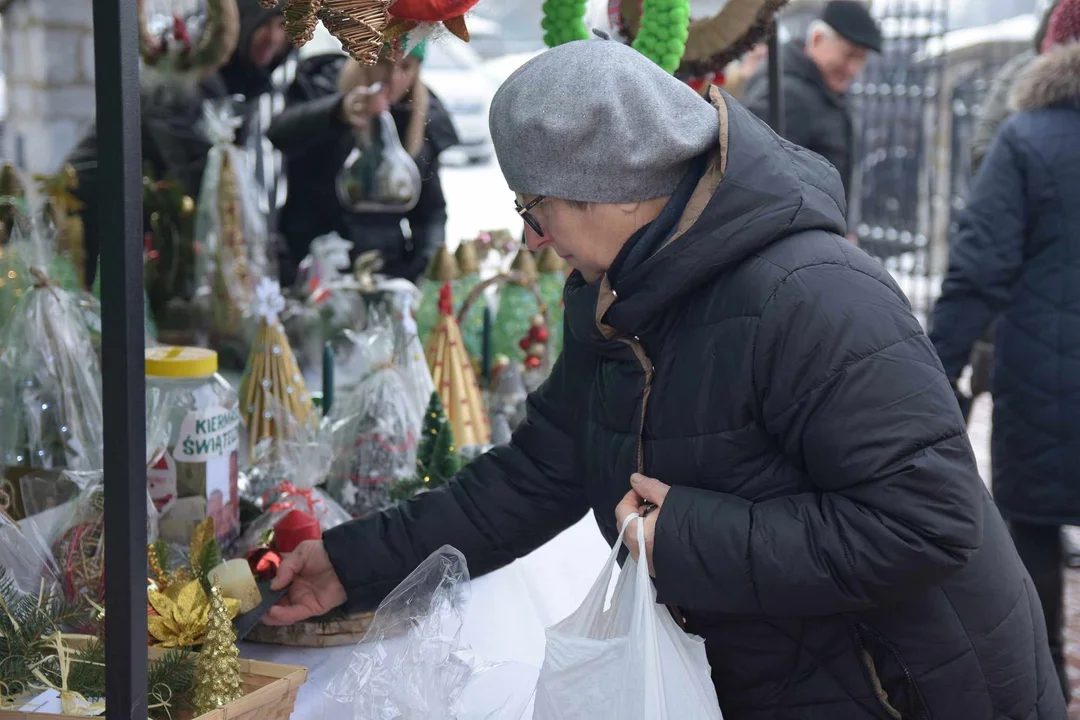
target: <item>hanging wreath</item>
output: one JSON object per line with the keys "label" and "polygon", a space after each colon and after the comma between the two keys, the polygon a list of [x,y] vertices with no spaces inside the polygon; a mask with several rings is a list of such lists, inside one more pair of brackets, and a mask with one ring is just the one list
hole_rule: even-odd
{"label": "hanging wreath", "polygon": [[137,0],[137,16],[141,56],[145,65],[168,77],[189,76],[200,78],[215,72],[234,52],[239,36],[239,14],[236,4],[230,0],[207,0],[197,37],[193,37],[185,19],[178,14],[174,14],[170,26],[158,36],[149,31],[145,0]]}
{"label": "hanging wreath", "polygon": [[[763,41],[774,31],[776,15],[789,0],[729,0],[716,16],[692,21],[676,75],[689,81],[720,74],[729,63],[741,57],[758,43]],[[648,4],[653,0],[646,0],[644,4],[628,1],[620,3],[620,30],[633,41],[643,32],[647,22]]]}

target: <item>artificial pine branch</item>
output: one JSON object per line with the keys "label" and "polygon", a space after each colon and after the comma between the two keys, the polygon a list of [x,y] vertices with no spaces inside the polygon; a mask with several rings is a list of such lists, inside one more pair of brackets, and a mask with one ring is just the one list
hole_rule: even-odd
{"label": "artificial pine branch", "polygon": [[[152,660],[148,665],[148,686],[151,709],[150,718],[168,718],[178,710],[184,710],[190,708],[190,698],[194,683],[194,674],[196,654],[184,649],[168,650],[160,659]],[[104,642],[99,638],[94,638],[75,655],[68,677],[68,687],[87,698],[105,698],[106,675]],[[165,704],[155,707],[159,703]]]}
{"label": "artificial pine branch", "polygon": [[39,596],[22,593],[15,585],[14,580],[4,568],[0,568],[0,698],[11,698],[18,697],[28,692],[33,681],[32,668],[49,653],[50,639],[56,632],[83,619],[80,610],[48,590]]}

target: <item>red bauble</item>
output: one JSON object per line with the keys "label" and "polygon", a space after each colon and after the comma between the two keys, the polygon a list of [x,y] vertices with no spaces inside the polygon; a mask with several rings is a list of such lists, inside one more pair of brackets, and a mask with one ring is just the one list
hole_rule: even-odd
{"label": "red bauble", "polygon": [[253,549],[248,553],[246,557],[253,574],[257,580],[262,581],[271,579],[276,576],[281,562],[281,557],[278,552],[266,546]]}
{"label": "red bauble", "polygon": [[526,358],[525,363],[526,367],[530,369],[535,369],[539,368],[542,360],[538,357],[533,356]]}
{"label": "red bauble", "polygon": [[547,341],[549,337],[549,333],[547,329],[543,327],[539,327],[534,329],[534,339],[536,342],[543,343]]}
{"label": "red bauble", "polygon": [[527,335],[519,342],[519,346],[523,351],[527,351],[530,346],[532,345],[532,341],[531,336]]}
{"label": "red bauble", "polygon": [[389,7],[389,14],[394,18],[419,22],[441,22],[464,15],[476,5],[479,0],[398,0]]}
{"label": "red bauble", "polygon": [[293,552],[300,543],[309,540],[316,540],[321,538],[321,529],[317,519],[310,515],[299,510],[292,510],[280,520],[274,527],[273,548],[281,553]]}

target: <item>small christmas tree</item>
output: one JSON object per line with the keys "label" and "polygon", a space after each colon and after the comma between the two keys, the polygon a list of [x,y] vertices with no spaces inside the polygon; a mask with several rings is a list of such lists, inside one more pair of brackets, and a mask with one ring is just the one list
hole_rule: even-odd
{"label": "small christmas tree", "polygon": [[440,293],[440,318],[431,335],[427,355],[434,386],[438,393],[450,423],[454,429],[454,437],[462,447],[487,444],[490,439],[490,427],[475,372],[463,344],[459,327],[452,313],[452,292],[450,284],[446,283]]}
{"label": "small christmas tree", "polygon": [[197,716],[219,709],[244,695],[242,680],[239,666],[235,632],[226,606],[219,588],[215,585],[211,588],[209,617],[206,635],[195,666],[195,684],[193,703]]}
{"label": "small christmas tree", "polygon": [[256,292],[256,312],[261,318],[257,335],[240,386],[241,415],[247,428],[250,454],[254,455],[255,447],[264,438],[286,439],[291,427],[302,426],[315,421],[315,409],[278,315],[285,308],[278,281],[263,278]]}
{"label": "small christmas tree", "polygon": [[428,490],[445,484],[461,469],[461,461],[454,439],[453,429],[445,415],[440,397],[438,392],[432,392],[426,412],[417,456],[416,475],[410,478],[396,482],[391,490],[391,498],[395,500],[407,499],[421,491]]}

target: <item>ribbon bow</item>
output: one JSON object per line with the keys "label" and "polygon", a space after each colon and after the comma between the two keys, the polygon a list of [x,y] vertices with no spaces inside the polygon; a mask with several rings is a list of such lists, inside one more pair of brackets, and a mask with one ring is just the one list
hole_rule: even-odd
{"label": "ribbon bow", "polygon": [[[321,503],[320,499],[315,497],[312,489],[301,490],[288,481],[283,481],[274,488],[266,492],[263,497],[263,507],[269,505],[268,512],[274,513],[295,509],[295,504],[291,498],[299,496],[303,498],[306,502],[308,514],[315,516],[315,505]],[[284,497],[270,504],[270,500],[276,493]]]}
{"label": "ribbon bow", "polygon": [[59,665],[60,687],[55,686],[45,675],[39,666],[45,662],[52,660],[51,656],[44,658],[32,669],[32,673],[42,684],[41,690],[53,690],[59,692],[61,703],[61,713],[65,715],[85,717],[102,714],[105,710],[105,704],[103,700],[91,702],[79,693],[68,689],[67,682],[72,659],[70,650],[64,645],[61,633],[58,631],[53,634],[53,645],[56,651],[56,658]]}

